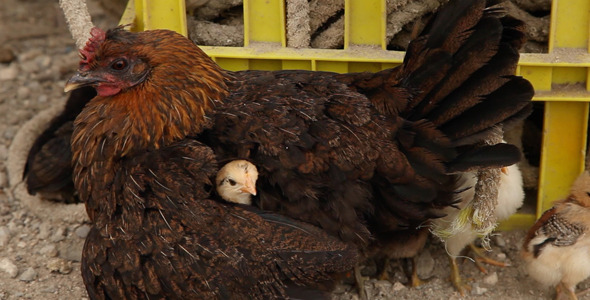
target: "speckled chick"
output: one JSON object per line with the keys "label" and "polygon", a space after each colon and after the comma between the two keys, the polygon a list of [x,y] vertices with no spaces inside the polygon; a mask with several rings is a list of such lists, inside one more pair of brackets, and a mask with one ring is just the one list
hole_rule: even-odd
{"label": "speckled chick", "polygon": [[590,238],[587,234],[590,227],[590,174],[587,170],[579,176],[572,185],[569,195],[564,199],[556,201],[553,207],[545,212],[529,231],[525,239],[522,252],[526,268],[530,276],[544,285],[556,286],[558,299],[563,292],[571,299],[578,299],[575,290],[577,284],[590,276]]}

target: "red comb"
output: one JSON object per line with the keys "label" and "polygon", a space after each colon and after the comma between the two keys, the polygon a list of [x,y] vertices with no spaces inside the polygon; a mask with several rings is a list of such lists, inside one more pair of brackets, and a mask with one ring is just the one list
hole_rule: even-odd
{"label": "red comb", "polygon": [[80,65],[80,69],[84,68],[90,64],[93,60],[95,55],[95,51],[99,48],[100,44],[104,41],[106,37],[106,33],[102,30],[96,27],[93,27],[90,32],[91,36],[87,42],[83,49],[80,50],[80,58],[81,56]]}

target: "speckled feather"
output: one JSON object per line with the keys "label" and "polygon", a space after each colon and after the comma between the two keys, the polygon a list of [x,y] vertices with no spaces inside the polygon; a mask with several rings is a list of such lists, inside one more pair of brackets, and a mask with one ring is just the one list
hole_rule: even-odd
{"label": "speckled feather", "polygon": [[587,228],[582,224],[575,224],[556,214],[555,208],[550,210],[546,211],[536,224],[536,228],[532,229],[526,239],[525,243],[529,244],[532,239],[538,240],[535,244],[531,244],[532,250],[534,257],[538,257],[545,246],[552,245],[557,247],[570,246],[576,243],[579,237],[584,234]]}

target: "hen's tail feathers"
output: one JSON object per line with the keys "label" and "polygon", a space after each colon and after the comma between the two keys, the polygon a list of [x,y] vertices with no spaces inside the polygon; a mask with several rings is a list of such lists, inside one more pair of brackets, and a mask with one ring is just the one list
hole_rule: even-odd
{"label": "hen's tail feathers", "polygon": [[375,211],[380,222],[388,225],[387,220],[396,219],[398,226],[415,225],[415,221],[433,217],[441,212],[436,207],[445,207],[454,204],[453,190],[447,174],[478,169],[501,167],[516,163],[521,157],[520,152],[515,146],[506,144],[489,145],[507,126],[525,118],[531,111],[533,88],[528,81],[515,75],[519,54],[518,50],[524,42],[523,23],[504,14],[503,9],[496,5],[499,1],[473,0],[454,0],[440,10],[418,37],[410,43],[403,62],[400,67],[379,72],[370,77],[360,77],[355,86],[369,97],[380,113],[402,118],[401,126],[396,135],[396,143],[414,172],[413,182],[395,183],[392,188],[391,179],[384,182],[374,182],[374,189],[383,200],[377,202]]}
{"label": "hen's tail feathers", "polygon": [[88,101],[93,98],[96,94],[95,90],[91,87],[85,87],[74,91],[70,94],[62,113],[51,120],[44,132],[37,137],[28,154],[23,176],[26,180],[28,192],[34,194],[38,192],[71,194],[73,189],[71,161],[70,138],[72,130],[72,123],[75,118],[81,111]]}
{"label": "hen's tail feathers", "polygon": [[[499,1],[464,1],[459,0],[450,3],[441,9],[435,17],[430,21],[417,39],[410,43],[400,71],[390,73],[390,82],[395,83],[396,89],[404,89],[408,92],[392,96],[405,97],[405,105],[397,105],[396,110],[400,116],[411,122],[429,122],[447,138],[451,146],[476,145],[489,137],[494,130],[502,129],[528,116],[532,109],[531,99],[534,93],[532,85],[525,79],[514,75],[519,57],[518,50],[524,42],[523,23],[511,17],[504,15],[504,11],[496,5]],[[520,157],[518,150],[510,145],[502,145],[497,148],[484,146],[478,151],[468,151],[460,154],[455,161],[446,166],[455,171],[463,171],[475,167],[488,167],[508,165],[517,161]]]}
{"label": "hen's tail feathers", "polygon": [[511,165],[517,163],[520,159],[520,151],[515,147],[509,144],[501,143],[484,147],[478,147],[465,151],[458,156],[448,167],[448,172],[462,172],[469,171],[473,166],[477,166],[480,168],[500,168],[507,165]]}

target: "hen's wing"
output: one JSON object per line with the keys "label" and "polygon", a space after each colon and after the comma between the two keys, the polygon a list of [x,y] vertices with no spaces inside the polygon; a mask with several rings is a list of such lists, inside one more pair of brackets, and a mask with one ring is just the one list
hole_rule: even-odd
{"label": "hen's wing", "polygon": [[231,160],[237,158],[248,158],[258,167],[260,175],[257,184],[259,195],[257,205],[263,209],[275,211],[316,225],[349,241],[365,242],[369,240],[367,228],[359,220],[359,213],[370,209],[370,187],[364,180],[370,179],[379,155],[379,147],[390,135],[391,125],[382,120],[372,121],[375,113],[365,96],[350,90],[346,85],[334,79],[333,73],[296,71],[245,71],[234,73],[235,79],[230,87],[232,95],[217,107],[212,117],[214,125],[199,137],[205,143],[213,148],[220,160]]}
{"label": "hen's wing", "polygon": [[70,94],[63,112],[57,116],[50,122],[49,126],[41,135],[37,137],[29,152],[23,175],[26,179],[27,189],[30,194],[43,193],[60,193],[66,202],[75,201],[74,191],[72,179],[72,170],[71,163],[72,157],[70,143],[73,127],[73,121],[81,111],[88,101],[92,99],[96,94],[95,90],[91,87],[85,87],[74,91]]}
{"label": "hen's wing", "polygon": [[[154,298],[181,299],[265,299],[286,297],[286,283],[319,288],[322,282],[330,282],[332,274],[346,271],[354,266],[358,255],[355,249],[315,227],[254,208],[210,199],[212,179],[217,171],[216,159],[211,150],[197,142],[186,140],[161,150],[148,152],[123,162],[123,167],[117,171],[113,192],[103,200],[119,196],[114,216],[95,215],[96,223],[88,237],[83,252],[83,278],[92,299]],[[89,201],[89,211],[97,209]]]}

